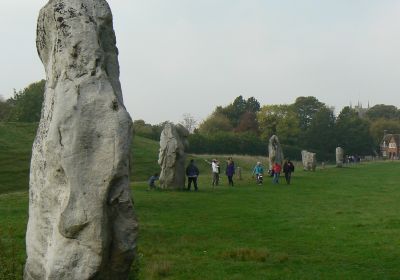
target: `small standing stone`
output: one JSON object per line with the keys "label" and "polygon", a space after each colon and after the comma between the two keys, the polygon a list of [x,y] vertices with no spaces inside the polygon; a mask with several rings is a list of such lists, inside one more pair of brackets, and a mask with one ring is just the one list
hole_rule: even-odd
{"label": "small standing stone", "polygon": [[305,150],[304,150],[301,152],[302,156],[303,169],[307,171],[315,171],[316,169],[317,162],[316,159],[316,153],[309,152]]}
{"label": "small standing stone", "polygon": [[237,175],[239,180],[242,180],[242,172],[241,167],[237,167],[236,170]]}
{"label": "small standing stone", "polygon": [[175,125],[171,123],[167,123],[162,132],[160,138],[160,147],[158,163],[161,167],[161,171],[159,179],[160,187],[164,189],[172,189],[181,190],[185,188],[185,162],[186,158],[185,149],[188,145],[187,138],[190,132],[185,127],[180,124]]}
{"label": "small standing stone", "polygon": [[341,167],[343,166],[344,156],[344,151],[341,147],[337,147],[336,150],[336,165],[337,167]]}

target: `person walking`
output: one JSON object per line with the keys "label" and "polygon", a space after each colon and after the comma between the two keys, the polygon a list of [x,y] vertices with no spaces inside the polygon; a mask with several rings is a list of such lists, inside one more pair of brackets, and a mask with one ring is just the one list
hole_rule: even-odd
{"label": "person walking", "polygon": [[261,163],[262,162],[257,162],[257,163],[253,170],[252,177],[256,176],[256,181],[258,185],[261,185],[262,183],[262,179],[264,171],[264,169]]}
{"label": "person walking", "polygon": [[217,159],[213,159],[212,162],[205,160],[208,164],[211,164],[212,174],[213,175],[212,180],[212,186],[218,186],[219,184],[219,176],[220,170],[219,163]]}
{"label": "person walking", "polygon": [[188,178],[188,185],[187,190],[190,191],[192,182],[193,182],[195,191],[198,191],[197,180],[199,174],[199,170],[195,164],[193,159],[191,159],[189,164],[186,169],[186,174]]}
{"label": "person walking", "polygon": [[149,190],[154,189],[156,189],[155,181],[159,179],[158,177],[158,173],[156,173],[150,177],[148,181],[149,189]]}
{"label": "person walking", "polygon": [[280,174],[282,168],[280,164],[277,162],[275,162],[273,166],[273,173],[274,171],[273,178],[273,183],[275,184],[279,184],[279,180]]}
{"label": "person walking", "polygon": [[294,164],[288,159],[286,159],[283,166],[283,172],[285,175],[286,183],[289,184],[290,184],[291,180],[291,173],[294,172]]}
{"label": "person walking", "polygon": [[226,174],[228,178],[228,185],[233,186],[234,186],[233,177],[233,176],[235,173],[235,167],[234,162],[231,157],[229,157],[227,162],[226,173]]}

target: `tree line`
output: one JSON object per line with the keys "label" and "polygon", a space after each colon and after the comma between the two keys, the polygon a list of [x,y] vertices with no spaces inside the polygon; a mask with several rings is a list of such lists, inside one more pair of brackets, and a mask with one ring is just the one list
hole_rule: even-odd
{"label": "tree line", "polygon": [[14,90],[14,96],[6,100],[0,97],[0,121],[17,122],[38,122],[40,119],[42,103],[43,103],[44,95],[45,80],[42,80],[31,84],[24,89],[19,91]]}
{"label": "tree line", "polygon": [[[189,137],[190,146],[188,152],[197,153],[226,154],[242,154],[261,155],[265,154],[268,140],[274,134],[278,135],[287,156],[298,160],[300,156],[300,151],[304,149],[318,153],[318,159],[325,160],[334,158],[334,151],[337,146],[344,148],[347,154],[361,155],[377,155],[379,151],[379,145],[385,130],[389,133],[400,133],[400,111],[396,106],[381,104],[365,109],[359,107],[345,106],[336,117],[332,108],[312,96],[300,96],[291,104],[273,104],[261,106],[258,100],[253,97],[246,99],[242,96],[238,96],[228,106],[217,106],[213,112],[195,128],[196,122],[189,114],[185,114],[182,123],[191,133]],[[0,121],[19,122],[39,122],[45,82],[41,80],[17,92],[9,100],[0,99]],[[135,134],[158,141],[165,122],[154,125],[147,123],[143,120],[135,120],[133,125]]]}

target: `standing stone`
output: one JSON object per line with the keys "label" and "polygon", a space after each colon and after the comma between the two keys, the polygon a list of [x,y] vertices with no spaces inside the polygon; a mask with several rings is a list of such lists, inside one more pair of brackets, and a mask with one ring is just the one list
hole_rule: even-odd
{"label": "standing stone", "polygon": [[32,152],[29,191],[29,218],[26,236],[27,258],[24,275],[24,279],[127,279],[131,264],[135,256],[137,226],[129,184],[130,150],[132,131],[132,121],[123,104],[119,75],[118,52],[112,22],[112,15],[106,0],[50,0],[40,12],[37,28],[37,50],[45,68],[47,77],[42,114]]}
{"label": "standing stone", "polygon": [[276,135],[273,135],[269,140],[268,150],[269,154],[269,170],[272,170],[273,164],[276,162],[282,165],[284,158],[283,152],[278,138]]}
{"label": "standing stone", "polygon": [[309,152],[305,150],[304,150],[301,152],[302,156],[303,169],[307,171],[315,171],[316,169],[317,162],[316,159],[316,153]]}
{"label": "standing stone", "polygon": [[337,147],[336,150],[336,166],[338,167],[342,167],[343,165],[344,154],[344,150],[340,147]]}
{"label": "standing stone", "polygon": [[187,138],[190,132],[185,127],[180,124],[176,125],[167,122],[162,132],[160,138],[160,146],[158,163],[161,167],[161,171],[159,179],[160,187],[164,189],[185,189],[185,162],[186,158],[185,149],[188,145]]}

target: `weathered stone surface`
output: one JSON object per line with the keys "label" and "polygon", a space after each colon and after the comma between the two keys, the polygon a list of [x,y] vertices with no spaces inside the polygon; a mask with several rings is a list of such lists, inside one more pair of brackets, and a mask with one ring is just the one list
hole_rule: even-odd
{"label": "weathered stone surface", "polygon": [[344,155],[344,151],[341,147],[337,147],[336,150],[336,166],[338,167],[342,167],[343,165]]}
{"label": "weathered stone surface", "polygon": [[269,140],[268,150],[269,158],[269,169],[272,170],[272,167],[275,162],[280,163],[278,164],[282,165],[284,158],[283,152],[278,138],[276,135],[273,135]]}
{"label": "weathered stone surface", "polygon": [[316,159],[316,153],[309,152],[305,150],[304,150],[301,152],[302,156],[302,161],[304,170],[311,171],[315,171],[316,169],[317,162]]}
{"label": "weathered stone surface", "polygon": [[185,189],[185,161],[186,157],[185,153],[185,149],[188,145],[187,138],[189,134],[188,130],[183,126],[179,124],[175,125],[171,123],[167,123],[162,131],[160,139],[160,147],[158,163],[161,167],[161,171],[159,179],[160,187],[164,189]]}
{"label": "weathered stone surface", "polygon": [[132,131],[132,121],[123,104],[119,75],[118,52],[113,28],[111,11],[105,0],[51,0],[40,12],[37,28],[37,49],[46,71],[47,80],[41,119],[33,146],[30,175],[29,206],[29,219],[26,237],[27,258],[24,279],[126,279],[135,254],[137,227],[129,185],[129,175],[130,161],[129,154]]}

